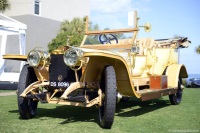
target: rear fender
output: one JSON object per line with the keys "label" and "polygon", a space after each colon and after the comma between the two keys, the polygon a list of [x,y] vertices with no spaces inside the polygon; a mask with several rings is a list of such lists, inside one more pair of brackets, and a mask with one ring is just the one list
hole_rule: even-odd
{"label": "rear fender", "polygon": [[172,65],[171,65],[167,68],[166,73],[166,74],[168,77],[168,86],[171,87],[178,87],[178,84],[179,76],[182,78],[187,78],[188,76],[188,74],[185,66],[181,64],[174,64]]}

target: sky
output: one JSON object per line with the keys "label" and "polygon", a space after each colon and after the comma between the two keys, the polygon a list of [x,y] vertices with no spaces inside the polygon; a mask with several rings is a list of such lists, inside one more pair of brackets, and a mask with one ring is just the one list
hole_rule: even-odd
{"label": "sky", "polygon": [[136,10],[140,19],[138,24],[141,26],[145,24],[146,22],[150,22],[152,26],[151,32],[147,33],[141,29],[138,35],[138,38],[150,37],[156,39],[171,38],[177,35],[180,36],[187,37],[192,42],[188,48],[180,49],[180,64],[185,64],[188,74],[200,74],[200,56],[195,51],[195,49],[200,43],[200,0],[90,0],[91,4],[91,10],[89,18],[94,24],[98,24],[101,29],[107,28],[114,29],[126,28],[130,26],[128,26],[128,13]]}

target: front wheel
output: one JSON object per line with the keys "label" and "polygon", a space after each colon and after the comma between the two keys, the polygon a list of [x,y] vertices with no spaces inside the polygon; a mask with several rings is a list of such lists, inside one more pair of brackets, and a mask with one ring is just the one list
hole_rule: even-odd
{"label": "front wheel", "polygon": [[116,104],[116,97],[117,93],[116,80],[115,70],[114,70],[113,66],[106,66],[103,71],[102,74],[101,82],[101,86],[102,92],[103,92],[105,96],[102,101],[102,105],[103,106],[99,107],[99,115],[100,125],[104,128],[110,129],[113,123],[114,119]]}
{"label": "front wheel", "polygon": [[39,101],[35,101],[32,99],[25,98],[20,96],[20,95],[26,88],[27,87],[32,83],[36,81],[37,81],[37,79],[33,68],[28,65],[25,65],[22,70],[19,78],[18,89],[18,107],[20,115],[22,119],[29,119],[34,117],[36,113],[38,102]]}
{"label": "front wheel", "polygon": [[178,86],[177,93],[170,95],[169,96],[170,101],[172,105],[176,105],[180,104],[182,99],[183,89],[181,87],[182,83],[182,79],[183,78],[179,77]]}

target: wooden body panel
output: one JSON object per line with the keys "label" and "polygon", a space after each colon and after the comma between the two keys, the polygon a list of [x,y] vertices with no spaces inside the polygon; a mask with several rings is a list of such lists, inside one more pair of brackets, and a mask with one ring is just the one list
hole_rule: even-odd
{"label": "wooden body panel", "polygon": [[98,44],[94,44],[96,45],[85,45],[81,46],[81,48],[85,48],[96,49],[103,49],[101,50],[105,49],[103,50],[116,48],[131,49],[132,47],[132,45],[130,44],[108,44],[104,45]]}
{"label": "wooden body panel", "polygon": [[167,76],[161,75],[163,76],[150,76],[150,89],[154,90],[155,89],[166,89],[168,86],[167,80]]}
{"label": "wooden body panel", "polygon": [[120,29],[110,30],[96,31],[89,31],[84,33],[87,35],[93,35],[106,34],[119,33],[121,33],[132,32],[140,30],[137,28],[128,28],[126,29]]}

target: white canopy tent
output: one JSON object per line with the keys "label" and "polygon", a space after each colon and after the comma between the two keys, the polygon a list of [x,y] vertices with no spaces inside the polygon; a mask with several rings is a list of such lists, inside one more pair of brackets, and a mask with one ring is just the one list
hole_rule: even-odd
{"label": "white canopy tent", "polygon": [[18,82],[20,71],[22,68],[24,64],[24,62],[21,62],[20,67],[20,68],[19,72],[5,72],[5,61],[2,57],[2,55],[7,54],[13,54],[11,53],[6,53],[7,44],[8,45],[10,45],[6,42],[8,41],[8,36],[10,35],[14,35],[18,36],[19,40],[19,54],[24,55],[25,55],[26,37],[26,32],[27,26],[24,24],[11,18],[4,15],[0,14],[0,38],[1,36],[0,45],[0,77],[0,81],[5,81]]}

